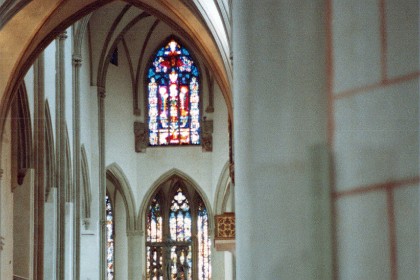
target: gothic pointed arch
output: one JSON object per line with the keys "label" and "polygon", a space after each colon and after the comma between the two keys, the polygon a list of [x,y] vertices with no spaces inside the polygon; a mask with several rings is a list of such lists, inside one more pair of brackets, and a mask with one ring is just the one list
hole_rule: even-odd
{"label": "gothic pointed arch", "polygon": [[224,166],[221,172],[217,185],[215,194],[214,211],[215,215],[220,214],[226,212],[226,206],[228,202],[229,196],[232,195],[232,183],[230,177],[229,161]]}
{"label": "gothic pointed arch", "polygon": [[[14,133],[12,135],[12,143],[14,143],[12,149],[16,159],[15,166],[13,167],[16,180],[19,185],[21,185],[28,169],[32,166],[32,138],[31,117],[27,93],[25,84],[23,81],[18,89],[18,93],[13,105],[12,116],[12,124]],[[12,184],[16,187],[17,184]]]}
{"label": "gothic pointed arch", "polygon": [[[144,218],[147,210],[148,204],[153,195],[160,186],[166,182],[171,181],[171,179],[177,178],[177,180],[181,179],[188,185],[194,188],[203,200],[204,203],[210,216],[214,214],[209,200],[203,189],[199,185],[195,180],[184,172],[176,168],[172,168],[163,174],[154,182],[145,195],[142,202],[138,215],[138,223],[141,231],[144,231],[144,225],[145,221]],[[210,220],[209,227],[211,232],[213,231],[214,225],[212,220]]]}
{"label": "gothic pointed arch", "polygon": [[146,279],[190,279],[211,280],[211,247],[210,230],[211,216],[203,198],[188,177],[174,169],[158,180],[157,187],[152,188],[153,192],[145,197],[150,197],[145,206],[144,213],[145,241]]}
{"label": "gothic pointed arch", "polygon": [[111,163],[106,169],[106,178],[113,183],[117,191],[121,194],[126,212],[126,227],[127,232],[132,231],[136,231],[137,227],[135,207],[135,203],[134,198],[129,182],[121,168],[117,163]]}
{"label": "gothic pointed arch", "polygon": [[46,100],[45,105],[45,158],[44,156],[45,164],[45,198],[46,202],[49,198],[50,190],[54,187],[55,181],[55,157],[54,140],[51,116],[48,100]]}

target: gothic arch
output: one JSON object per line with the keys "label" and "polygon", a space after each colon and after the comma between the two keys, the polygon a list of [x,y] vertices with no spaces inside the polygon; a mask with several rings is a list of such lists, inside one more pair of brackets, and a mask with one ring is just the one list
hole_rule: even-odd
{"label": "gothic arch", "polygon": [[[208,212],[209,217],[213,217],[213,213],[211,207],[211,205],[205,193],[194,179],[193,179],[185,173],[179,170],[180,169],[173,168],[162,175],[154,182],[145,195],[142,202],[138,215],[138,223],[140,226],[140,230],[144,231],[145,222],[144,220],[149,202],[152,197],[158,188],[163,184],[174,179],[180,179],[195,189],[202,199]],[[211,218],[209,220],[209,234],[212,235],[213,231],[213,219]]]}
{"label": "gothic arch", "polygon": [[[6,23],[0,31],[0,43],[6,51],[3,56],[8,58],[0,60],[0,90],[2,103],[0,109],[0,135],[3,135],[4,121],[6,117],[14,96],[26,72],[41,52],[57,35],[61,31],[79,19],[111,1],[95,0],[51,1],[47,2],[38,0],[31,2],[20,10],[17,14]],[[220,55],[219,46],[215,42],[210,32],[200,19],[200,15],[189,9],[182,0],[166,0],[162,1],[142,0],[125,0],[131,4],[144,9],[169,23],[187,35],[189,39],[197,44],[197,48],[201,50],[204,58],[215,73],[227,105],[229,118],[233,119],[232,100],[228,69]],[[19,32],[20,36],[15,36],[16,26],[20,26]],[[25,25],[19,24],[25,21]]]}
{"label": "gothic arch", "polygon": [[89,19],[90,21],[91,14],[89,14],[81,19],[75,26],[75,33],[73,41],[74,46],[73,50],[73,55],[81,59],[82,57],[82,45],[84,36],[86,31],[88,27]]}
{"label": "gothic arch", "polygon": [[215,195],[214,207],[214,211],[215,215],[224,213],[226,210],[227,199],[229,198],[229,195],[232,195],[231,190],[231,182],[230,175],[229,162],[227,162],[224,166],[221,172],[217,185]]}
{"label": "gothic arch", "polygon": [[112,182],[121,195],[124,202],[126,213],[126,227],[127,232],[137,230],[137,225],[135,215],[135,203],[133,194],[130,187],[129,183],[120,166],[116,163],[111,163],[106,169],[106,178]]}
{"label": "gothic arch", "polygon": [[[18,184],[21,185],[28,169],[32,167],[32,138],[31,117],[26,87],[24,82],[22,82],[18,90],[17,97],[14,102],[12,110],[12,125],[14,128],[12,134],[12,147],[16,160],[16,164],[13,168]],[[14,187],[18,186],[14,183]]]}
{"label": "gothic arch", "polygon": [[87,157],[86,152],[84,145],[82,145],[81,148],[81,161],[82,189],[81,187],[82,193],[82,217],[83,223],[87,226],[89,222],[89,220],[91,216],[91,203],[92,199],[90,181],[89,169]]}

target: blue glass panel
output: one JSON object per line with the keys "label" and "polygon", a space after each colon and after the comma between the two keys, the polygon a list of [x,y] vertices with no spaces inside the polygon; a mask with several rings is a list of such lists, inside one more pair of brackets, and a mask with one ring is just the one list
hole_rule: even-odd
{"label": "blue glass panel", "polygon": [[[159,88],[158,99],[158,104],[153,106],[154,99],[148,98],[149,106],[148,122],[149,128],[149,144],[154,146],[159,145],[169,145],[200,144],[199,124],[200,114],[198,109],[199,95],[199,84],[198,79],[199,71],[191,57],[189,51],[179,45],[175,40],[171,39],[165,46],[158,51],[148,71],[148,82],[155,81]],[[192,92],[182,92],[182,85],[189,85]],[[166,88],[166,92],[161,93],[160,88]],[[189,101],[192,93],[194,100]],[[151,89],[149,85],[149,98]]]}

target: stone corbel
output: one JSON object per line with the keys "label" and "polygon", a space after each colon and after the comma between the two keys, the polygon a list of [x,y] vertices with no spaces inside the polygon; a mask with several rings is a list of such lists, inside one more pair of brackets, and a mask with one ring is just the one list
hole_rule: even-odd
{"label": "stone corbel", "polygon": [[139,122],[134,122],[134,126],[135,146],[135,152],[139,153],[144,152],[146,151],[147,145],[147,131],[145,123]]}
{"label": "stone corbel", "polygon": [[212,142],[213,124],[213,120],[206,120],[205,116],[204,118],[202,128],[202,150],[205,152],[211,152],[212,150]]}

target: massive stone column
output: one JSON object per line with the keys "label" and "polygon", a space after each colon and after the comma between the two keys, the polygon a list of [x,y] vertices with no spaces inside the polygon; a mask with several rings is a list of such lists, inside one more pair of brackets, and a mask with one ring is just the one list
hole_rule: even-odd
{"label": "massive stone column", "polygon": [[326,263],[319,262],[320,255],[319,248],[328,248],[330,240],[318,240],[320,227],[329,232],[329,218],[320,217],[320,204],[329,202],[319,198],[318,193],[329,194],[328,180],[314,180],[315,167],[325,173],[320,175],[328,178],[328,168],[317,167],[313,155],[321,153],[321,164],[328,164],[325,155],[325,146],[327,142],[327,128],[326,62],[324,1],[267,1],[242,0],[233,2],[233,62],[234,114],[235,180],[237,227],[236,253],[237,259],[237,279],[245,280],[264,279],[329,279],[331,267],[329,259]]}

